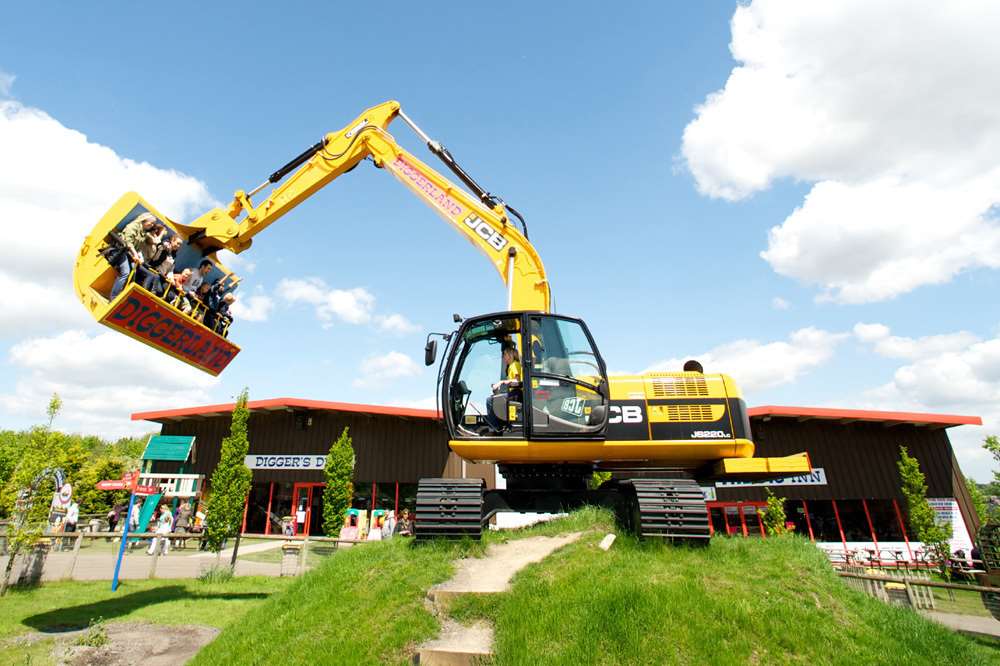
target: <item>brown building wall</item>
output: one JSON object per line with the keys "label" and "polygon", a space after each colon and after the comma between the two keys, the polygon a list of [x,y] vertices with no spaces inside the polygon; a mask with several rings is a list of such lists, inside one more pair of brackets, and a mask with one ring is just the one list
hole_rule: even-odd
{"label": "brown building wall", "polygon": [[[904,507],[897,465],[900,445],[906,446],[911,455],[917,458],[926,477],[929,497],[952,497],[956,499],[970,533],[975,534],[978,527],[978,520],[945,429],[904,424],[888,426],[879,423],[863,422],[843,423],[829,420],[813,419],[802,421],[791,418],[772,418],[766,421],[760,417],[750,420],[757,456],[781,456],[807,451],[814,467],[824,468],[828,485],[775,487],[774,494],[792,499],[855,499],[895,499]],[[717,488],[718,501],[762,501],[767,498],[764,487]]]}
{"label": "brown building wall", "polygon": [[[426,419],[341,412],[317,411],[297,414],[312,418],[312,424],[304,429],[296,425],[296,414],[290,411],[252,412],[249,422],[249,454],[287,455],[326,454],[345,426],[350,429],[356,457],[355,481],[415,483],[425,477],[461,477],[461,461],[448,450],[447,435],[438,422]],[[219,416],[199,419],[188,419],[163,425],[161,432],[166,435],[194,435],[196,439],[196,459],[193,472],[210,476],[219,461],[221,441],[228,433],[231,421],[230,413]],[[323,482],[322,470],[259,470],[254,470],[254,482]],[[495,487],[492,465],[466,465],[466,476],[486,478],[488,487]],[[177,467],[158,462],[156,470],[175,471]]]}

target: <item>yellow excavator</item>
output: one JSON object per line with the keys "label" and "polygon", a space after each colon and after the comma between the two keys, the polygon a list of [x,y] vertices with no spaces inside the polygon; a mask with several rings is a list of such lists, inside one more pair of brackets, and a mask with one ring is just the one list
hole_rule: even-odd
{"label": "yellow excavator", "polygon": [[[239,350],[223,333],[144,287],[114,253],[128,224],[153,218],[185,241],[174,268],[194,268],[209,258],[216,281],[232,274],[216,259],[220,249],[238,253],[248,249],[254,236],[310,196],[366,159],[391,173],[485,255],[508,289],[508,310],[464,319],[455,314],[455,331],[429,334],[424,354],[427,365],[435,364],[439,339],[446,344],[438,375],[440,409],[452,451],[468,461],[497,463],[508,487],[488,490],[481,479],[423,479],[418,486],[415,529],[418,538],[468,536],[476,539],[492,516],[500,511],[557,512],[590,503],[611,506],[627,527],[644,536],[705,543],[710,535],[709,518],[699,481],[774,478],[811,472],[806,453],[777,458],[755,457],[745,403],[735,381],[723,374],[707,374],[693,361],[681,371],[608,377],[605,361],[582,319],[552,312],[549,284],[541,258],[530,242],[524,218],[514,208],[479,185],[440,143],[431,139],[392,100],[366,110],[343,129],[326,135],[249,192],[237,191],[227,208],[212,209],[186,225],[167,218],[134,193],[123,195],[85,241],[75,265],[75,285],[78,296],[96,320],[212,374],[220,373]],[[387,128],[396,117],[404,121],[469,190],[459,188],[399,145]],[[595,490],[588,485],[595,471],[611,471],[612,477]],[[268,194],[255,206],[253,197],[270,187]]]}

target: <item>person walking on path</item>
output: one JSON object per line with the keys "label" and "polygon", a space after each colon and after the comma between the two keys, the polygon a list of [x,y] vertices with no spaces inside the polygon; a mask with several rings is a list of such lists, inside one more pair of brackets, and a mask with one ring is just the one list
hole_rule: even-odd
{"label": "person walking on path", "polygon": [[150,547],[147,551],[147,555],[153,555],[156,551],[157,546],[162,544],[161,555],[167,555],[169,552],[170,541],[169,536],[171,533],[173,522],[173,516],[168,506],[165,504],[160,507],[160,513],[155,532],[158,536],[153,538]]}

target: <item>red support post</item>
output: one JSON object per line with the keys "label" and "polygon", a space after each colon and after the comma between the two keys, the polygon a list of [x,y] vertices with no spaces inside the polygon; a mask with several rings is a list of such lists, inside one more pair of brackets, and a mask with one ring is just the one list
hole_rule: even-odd
{"label": "red support post", "polygon": [[873,524],[870,515],[866,500],[862,499],[863,506],[872,539],[875,546],[875,560],[881,565],[881,556],[877,539],[875,535]]}
{"label": "red support post", "polygon": [[746,525],[745,517],[743,511],[743,506],[741,502],[737,506],[738,514],[740,518],[742,533],[744,538],[748,537],[748,531]]}
{"label": "red support post", "polygon": [[398,503],[399,505],[399,483],[397,480],[395,483],[395,496],[394,511],[393,516],[398,518],[399,512]]}
{"label": "red support post", "polygon": [[910,561],[913,562],[913,555],[908,538],[901,512],[896,499],[893,499],[892,502],[903,538],[906,545]]}
{"label": "red support post", "polygon": [[847,552],[846,541],[844,533],[839,515],[839,511],[835,500],[831,500],[834,511],[835,516],[845,555],[846,556]]}
{"label": "red support post", "polygon": [[371,503],[371,510],[374,511],[376,507],[376,482],[374,481],[372,482]]}
{"label": "red support post", "polygon": [[815,542],[815,539],[809,516],[809,513],[807,501],[803,499],[802,502],[805,517],[807,525],[808,533],[811,541]]}
{"label": "red support post", "polygon": [[274,482],[272,481],[269,488],[269,495],[265,525],[264,535],[270,535],[271,519],[271,515],[272,503],[274,491]]}

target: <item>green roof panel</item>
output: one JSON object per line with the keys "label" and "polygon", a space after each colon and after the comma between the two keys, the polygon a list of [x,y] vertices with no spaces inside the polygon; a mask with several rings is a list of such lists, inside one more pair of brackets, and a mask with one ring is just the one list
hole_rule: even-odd
{"label": "green roof panel", "polygon": [[157,435],[150,438],[142,456],[142,460],[167,461],[174,461],[183,462],[187,460],[195,440],[195,436],[163,435]]}

